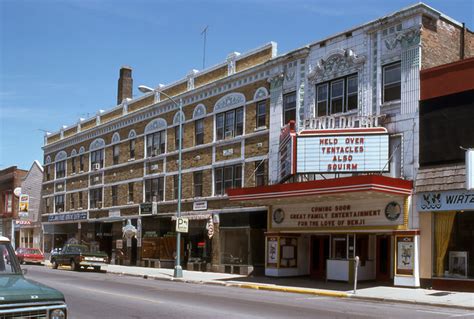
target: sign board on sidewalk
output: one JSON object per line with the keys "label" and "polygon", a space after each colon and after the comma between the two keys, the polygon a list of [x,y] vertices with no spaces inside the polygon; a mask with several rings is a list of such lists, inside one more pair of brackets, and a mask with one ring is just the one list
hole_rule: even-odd
{"label": "sign board on sidewalk", "polygon": [[176,221],[176,232],[184,233],[188,233],[189,223],[189,219],[185,217],[178,217]]}

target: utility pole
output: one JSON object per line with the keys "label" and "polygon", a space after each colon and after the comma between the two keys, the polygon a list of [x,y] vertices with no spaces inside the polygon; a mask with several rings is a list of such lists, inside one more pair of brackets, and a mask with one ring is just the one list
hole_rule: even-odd
{"label": "utility pole", "polygon": [[205,67],[206,49],[207,34],[208,28],[209,27],[207,24],[206,26],[201,33],[201,35],[204,35],[203,44],[203,66],[202,68],[204,71]]}

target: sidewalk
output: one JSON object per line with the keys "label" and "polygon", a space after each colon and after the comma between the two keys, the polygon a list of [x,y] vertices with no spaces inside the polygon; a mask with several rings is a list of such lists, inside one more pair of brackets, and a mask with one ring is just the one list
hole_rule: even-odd
{"label": "sidewalk", "polygon": [[109,265],[104,269],[108,273],[141,277],[159,280],[166,280],[191,283],[206,284],[274,291],[297,293],[344,298],[350,298],[377,301],[394,302],[460,308],[474,310],[474,293],[449,292],[416,288],[405,288],[386,286],[374,286],[370,283],[362,283],[358,285],[357,294],[353,294],[352,287],[346,283],[315,281],[305,277],[288,278],[256,277],[247,277],[239,275],[220,273],[192,271],[183,270],[183,278],[173,278],[173,269],[135,267],[129,266]]}

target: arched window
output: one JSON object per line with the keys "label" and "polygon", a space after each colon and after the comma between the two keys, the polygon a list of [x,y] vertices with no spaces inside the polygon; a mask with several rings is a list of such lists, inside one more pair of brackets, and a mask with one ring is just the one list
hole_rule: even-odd
{"label": "arched window", "polygon": [[167,124],[166,120],[162,119],[163,118],[159,118],[154,120],[147,124],[145,128],[146,142],[146,157],[150,157],[165,153],[166,147],[166,132]]}
{"label": "arched window", "polygon": [[241,93],[230,93],[218,100],[214,106],[216,134],[216,140],[220,140],[227,139],[242,135],[244,130],[244,114],[245,96]]}

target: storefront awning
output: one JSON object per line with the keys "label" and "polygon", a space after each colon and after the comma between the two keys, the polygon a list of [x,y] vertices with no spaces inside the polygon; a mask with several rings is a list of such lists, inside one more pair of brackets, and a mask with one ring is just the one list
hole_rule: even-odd
{"label": "storefront awning", "polygon": [[346,198],[384,197],[395,195],[412,195],[413,185],[412,181],[378,175],[365,175],[363,176],[358,176],[303,182],[280,184],[249,188],[233,189],[226,190],[230,201],[250,201],[254,203],[265,204],[270,204],[281,199],[287,201],[292,199],[297,201],[308,199],[314,201],[320,198],[321,200],[336,199],[342,194]]}

